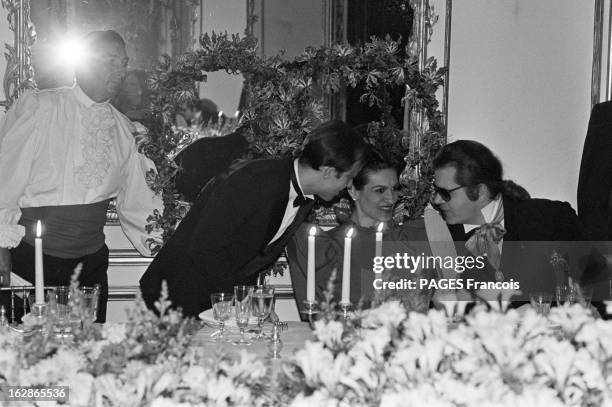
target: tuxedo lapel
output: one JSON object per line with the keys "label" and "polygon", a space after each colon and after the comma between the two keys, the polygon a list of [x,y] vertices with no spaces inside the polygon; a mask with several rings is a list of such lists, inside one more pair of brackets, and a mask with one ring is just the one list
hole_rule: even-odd
{"label": "tuxedo lapel", "polygon": [[277,245],[280,245],[282,249],[287,243],[290,237],[294,234],[297,229],[304,221],[314,206],[314,201],[310,201],[301,205],[293,221],[287,228],[283,234],[274,242],[266,247],[265,251],[274,251]]}
{"label": "tuxedo lapel", "polygon": [[268,217],[267,227],[264,234],[263,246],[264,248],[276,234],[281,225],[288,202],[289,196],[289,184],[291,181],[291,173],[293,170],[293,159],[286,159],[283,163],[281,170],[279,170],[277,188],[274,195],[269,198],[273,202],[271,212],[267,213],[260,212],[259,216]]}

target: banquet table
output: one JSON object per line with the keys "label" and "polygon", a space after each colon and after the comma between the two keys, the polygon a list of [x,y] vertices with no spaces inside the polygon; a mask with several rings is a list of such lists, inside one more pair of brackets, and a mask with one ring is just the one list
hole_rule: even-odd
{"label": "banquet table", "polygon": [[[222,350],[234,355],[244,349],[248,352],[262,358],[266,357],[268,350],[268,341],[258,341],[251,338],[252,344],[248,346],[240,345],[233,345],[232,341],[239,338],[239,331],[234,327],[230,327],[226,328],[226,335],[230,341],[218,342],[211,335],[218,330],[218,326],[210,324],[205,324],[194,336],[192,340],[192,345],[197,346],[210,351]],[[313,339],[313,335],[308,323],[291,321],[293,322],[287,322],[287,329],[281,331],[280,336],[283,345],[280,353],[281,359],[290,356],[297,350],[303,347],[305,342],[310,339]],[[271,324],[267,323],[264,326],[264,333],[269,335],[271,331]],[[245,334],[249,338],[255,335],[249,334]]]}

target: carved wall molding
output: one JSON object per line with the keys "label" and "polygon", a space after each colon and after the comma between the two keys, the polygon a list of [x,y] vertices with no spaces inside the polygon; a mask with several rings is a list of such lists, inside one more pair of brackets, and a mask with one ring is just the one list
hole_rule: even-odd
{"label": "carved wall molding", "polygon": [[33,88],[35,87],[34,77],[31,62],[31,48],[36,38],[36,34],[34,26],[30,20],[30,4],[29,0],[2,0],[2,6],[7,12],[7,19],[9,24],[9,28],[14,32],[14,44],[5,44],[6,51],[5,56],[7,64],[3,79],[3,88],[6,99],[0,103],[3,106],[8,109],[24,89]]}

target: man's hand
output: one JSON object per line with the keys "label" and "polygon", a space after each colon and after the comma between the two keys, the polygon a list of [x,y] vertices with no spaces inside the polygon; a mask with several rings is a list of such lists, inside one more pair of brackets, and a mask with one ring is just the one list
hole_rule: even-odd
{"label": "man's hand", "polygon": [[10,275],[12,268],[11,257],[9,249],[5,248],[0,248],[0,286],[10,286]]}

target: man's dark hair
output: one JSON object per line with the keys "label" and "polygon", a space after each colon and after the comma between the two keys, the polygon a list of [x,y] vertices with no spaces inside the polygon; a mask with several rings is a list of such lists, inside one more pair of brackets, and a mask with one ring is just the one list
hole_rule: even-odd
{"label": "man's dark hair", "polygon": [[112,30],[106,30],[104,31],[93,31],[87,34],[83,39],[83,43],[86,48],[89,52],[95,53],[102,48],[103,44],[113,43],[118,44],[124,47],[126,46],[124,39],[116,31]]}
{"label": "man's dark hair", "polygon": [[500,160],[484,145],[475,141],[467,140],[459,140],[448,144],[442,148],[433,160],[433,164],[434,170],[449,166],[456,168],[455,182],[462,186],[466,186],[466,192],[469,199],[474,200],[478,199],[478,184],[485,184],[488,188],[492,199],[504,190],[503,172]]}
{"label": "man's dark hair", "polygon": [[352,128],[342,121],[334,120],[322,124],[316,128],[308,135],[303,149],[299,158],[300,163],[308,165],[314,169],[318,169],[322,166],[328,166],[333,168],[342,173],[350,170],[355,163],[363,161],[366,153],[366,145],[363,139],[359,135],[354,132]]}
{"label": "man's dark hair", "polygon": [[387,159],[377,152],[372,150],[367,155],[364,165],[356,176],[352,179],[353,186],[358,190],[362,190],[365,185],[368,184],[370,174],[381,170],[392,169],[399,173],[398,166]]}

